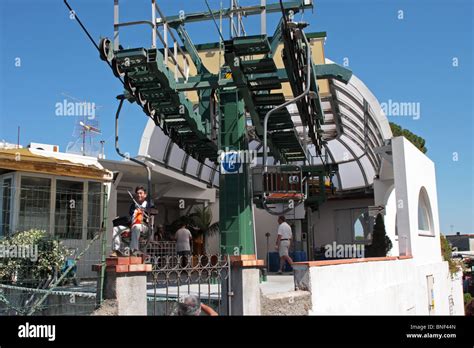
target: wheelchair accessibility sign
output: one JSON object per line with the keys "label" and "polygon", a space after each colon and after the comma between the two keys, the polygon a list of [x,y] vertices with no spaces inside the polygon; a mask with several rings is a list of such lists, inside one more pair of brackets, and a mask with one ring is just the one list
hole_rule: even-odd
{"label": "wheelchair accessibility sign", "polygon": [[241,156],[239,151],[230,151],[226,152],[221,152],[220,155],[220,166],[221,174],[233,174],[242,173],[242,167],[243,169],[242,163]]}

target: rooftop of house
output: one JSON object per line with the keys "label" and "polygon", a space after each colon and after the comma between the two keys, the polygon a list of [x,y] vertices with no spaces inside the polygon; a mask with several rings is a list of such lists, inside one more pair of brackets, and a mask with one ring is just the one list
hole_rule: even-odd
{"label": "rooftop of house", "polygon": [[112,172],[104,168],[99,162],[97,158],[53,151],[30,148],[15,148],[7,147],[5,148],[0,148],[0,174],[10,171],[21,171],[75,177],[108,181],[112,179]]}

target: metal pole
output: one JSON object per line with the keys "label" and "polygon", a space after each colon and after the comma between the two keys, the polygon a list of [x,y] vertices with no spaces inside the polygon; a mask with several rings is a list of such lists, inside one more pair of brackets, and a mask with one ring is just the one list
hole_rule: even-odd
{"label": "metal pole", "polygon": [[168,61],[169,48],[168,41],[168,25],[166,22],[163,27],[164,45],[164,56],[165,64],[167,67]]}
{"label": "metal pole", "polygon": [[267,135],[268,121],[271,114],[291,104],[296,102],[301,99],[308,94],[309,94],[310,90],[311,62],[311,48],[307,39],[302,31],[302,36],[305,42],[307,49],[307,73],[306,88],[304,92],[298,96],[278,106],[271,110],[265,115],[264,122],[263,156],[263,160],[264,172],[265,174],[267,171]]}
{"label": "metal pole", "polygon": [[104,197],[103,212],[103,229],[104,233],[102,241],[102,252],[101,267],[100,284],[98,304],[99,306],[103,303],[104,284],[105,275],[106,261],[106,257],[107,235],[107,217],[106,215],[108,211],[108,197],[107,192],[104,192],[103,199]]}
{"label": "metal pole", "polygon": [[303,150],[305,154],[305,162],[308,162],[309,165],[310,163],[309,164],[308,158],[308,154],[307,137],[307,132],[306,127],[307,126],[303,125]]}
{"label": "metal pole", "polygon": [[119,25],[118,27],[119,21],[119,0],[114,0],[114,49],[116,52],[119,48]]}
{"label": "metal pole", "polygon": [[84,127],[82,133],[83,137],[82,150],[82,155],[85,156],[86,156],[85,147],[85,143],[86,131]]}
{"label": "metal pole", "polygon": [[229,14],[230,22],[230,39],[234,38],[233,37],[233,35],[234,21],[233,16],[234,0],[230,0],[230,16]]}
{"label": "metal pole", "polygon": [[152,10],[152,21],[153,25],[152,34],[152,48],[156,48],[156,32],[157,28],[156,19],[156,11],[155,4],[156,0],[151,0]]}
{"label": "metal pole", "polygon": [[[237,22],[238,20],[237,27],[237,34],[240,38],[242,31],[242,13],[239,11],[237,14]],[[236,0],[236,8],[238,8],[238,4]]]}
{"label": "metal pole", "polygon": [[261,33],[262,35],[266,35],[266,0],[261,0],[261,5],[262,9],[261,14]]}
{"label": "metal pole", "polygon": [[103,140],[100,141],[101,147],[101,159],[105,159],[105,149],[104,147],[105,141]]}
{"label": "metal pole", "polygon": [[230,316],[232,312],[232,304],[231,304],[233,293],[232,289],[231,272],[231,264],[230,255],[227,255],[227,263],[228,261],[227,270],[228,274],[227,289],[227,297],[228,311],[228,315]]}
{"label": "metal pole", "polygon": [[174,41],[173,46],[174,46],[174,50],[173,55],[174,53],[175,70],[175,77],[176,83],[178,80],[178,49],[177,45],[178,46],[176,41]]}
{"label": "metal pole", "polygon": [[268,231],[265,235],[267,240],[267,271],[270,272],[269,261],[270,260],[269,255],[269,238],[271,235]]}
{"label": "metal pole", "polygon": [[115,148],[118,155],[126,159],[145,167],[147,174],[147,205],[146,209],[149,210],[151,205],[151,171],[146,163],[131,157],[127,156],[120,152],[118,138],[119,140],[118,131],[118,127],[119,115],[125,99],[125,95],[120,95],[116,98],[120,100],[120,102],[116,113],[115,122]]}

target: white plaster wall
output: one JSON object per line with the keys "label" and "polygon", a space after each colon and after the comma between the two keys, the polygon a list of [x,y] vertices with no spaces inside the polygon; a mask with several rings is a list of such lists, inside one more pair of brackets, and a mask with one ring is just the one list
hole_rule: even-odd
{"label": "white plaster wall", "polygon": [[[416,290],[417,302],[420,306],[416,314],[428,315],[429,313],[426,303],[427,295],[427,286],[426,275],[433,275],[434,279],[434,301],[435,305],[434,312],[435,315],[450,315],[449,300],[451,294],[453,301],[453,306],[452,310],[455,315],[464,315],[464,310],[462,284],[462,274],[460,273],[452,277],[449,271],[449,267],[447,262],[443,261],[435,264],[425,264],[415,266],[418,273],[417,292]],[[426,304],[423,308],[422,304]]]}
{"label": "white plaster wall", "polygon": [[[392,139],[392,147],[397,209],[400,250],[402,254],[407,250],[407,253],[412,255],[418,264],[440,262],[441,261],[440,238],[438,208],[435,169],[434,163],[407,140],[403,137],[397,137]],[[427,233],[418,230],[418,200],[420,191],[423,186],[426,190],[431,208],[433,227],[433,236],[423,236],[422,233]],[[405,247],[405,240],[409,242]]]}
{"label": "white plaster wall", "polygon": [[389,252],[387,256],[399,256],[399,249],[398,236],[394,233],[396,232],[395,228],[396,222],[396,196],[395,191],[393,188],[385,204],[385,212],[384,221],[386,233],[390,239],[392,243],[392,248]]}
{"label": "white plaster wall", "polygon": [[379,261],[327,266],[310,267],[309,270],[312,301],[312,309],[309,314],[317,315],[428,315],[428,292],[426,276],[433,275],[434,281],[435,310],[433,314],[440,315],[450,315],[449,296],[452,296],[454,304],[451,311],[455,315],[464,315],[461,281],[459,277],[451,281],[446,261],[418,266],[413,259],[403,260]]}

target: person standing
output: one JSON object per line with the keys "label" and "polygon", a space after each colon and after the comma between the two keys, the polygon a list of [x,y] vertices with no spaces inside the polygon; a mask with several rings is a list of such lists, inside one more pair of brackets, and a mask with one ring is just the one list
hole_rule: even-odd
{"label": "person standing", "polygon": [[164,226],[160,224],[157,227],[157,231],[154,235],[154,242],[164,241],[165,235],[165,233]]}
{"label": "person standing", "polygon": [[175,234],[177,255],[182,256],[187,256],[191,254],[191,249],[190,244],[192,240],[192,235],[190,231],[186,228],[186,224],[185,223],[181,223],[178,227],[179,227]]}
{"label": "person standing", "polygon": [[278,274],[282,274],[286,261],[291,265],[293,264],[293,261],[289,255],[289,249],[291,245],[292,236],[292,232],[291,227],[286,221],[285,216],[279,216],[278,219],[279,226],[278,229],[278,234],[276,242],[276,249],[278,250],[280,258],[280,265]]}

